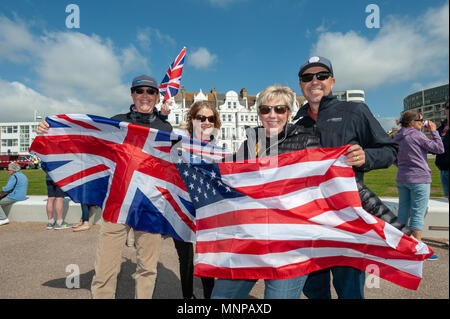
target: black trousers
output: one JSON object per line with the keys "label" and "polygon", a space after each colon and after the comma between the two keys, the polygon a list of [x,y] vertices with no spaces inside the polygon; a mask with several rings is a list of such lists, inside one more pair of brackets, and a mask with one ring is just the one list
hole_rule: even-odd
{"label": "black trousers", "polygon": [[[194,265],[193,261],[194,257],[194,253],[193,244],[188,242],[184,242],[173,238],[176,250],[178,254],[180,269],[180,275],[182,290],[183,298],[187,299],[191,299],[193,296],[193,279]],[[203,288],[204,298],[209,300],[214,286],[214,278],[206,277],[201,277],[202,284]]]}

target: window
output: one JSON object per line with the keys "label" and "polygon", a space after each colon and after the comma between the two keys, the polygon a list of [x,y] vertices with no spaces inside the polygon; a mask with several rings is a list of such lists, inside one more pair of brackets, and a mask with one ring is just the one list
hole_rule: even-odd
{"label": "window", "polygon": [[18,144],[18,143],[17,139],[6,139],[2,140],[2,146],[5,147],[17,146]]}
{"label": "window", "polygon": [[349,98],[357,97],[362,98],[364,98],[364,94],[360,93],[350,93],[348,94]]}
{"label": "window", "polygon": [[232,114],[228,114],[228,121],[231,122],[232,122]]}

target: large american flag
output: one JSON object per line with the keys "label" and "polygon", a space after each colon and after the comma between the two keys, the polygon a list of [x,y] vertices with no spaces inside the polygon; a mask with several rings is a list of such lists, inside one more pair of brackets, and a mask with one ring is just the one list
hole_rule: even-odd
{"label": "large american flag", "polygon": [[362,208],[352,168],[345,164],[346,147],[302,150],[277,156],[237,162],[227,162],[215,164],[178,164],[178,168],[187,188],[196,211],[197,238],[194,275],[220,278],[275,279],[291,278],[332,266],[350,266],[363,270],[379,268],[379,276],[403,287],[417,289],[422,276],[423,261],[433,253],[423,242],[418,243],[389,224],[371,215]]}
{"label": "large american flag", "polygon": [[167,100],[175,96],[178,92],[180,86],[181,78],[184,62],[186,52],[186,48],[184,47],[176,58],[174,62],[171,64],[159,86],[160,94],[164,96],[163,101]]}
{"label": "large american flag", "polygon": [[103,218],[108,221],[127,224],[137,230],[166,234],[178,239],[191,242],[195,241],[195,212],[188,193],[174,163],[177,157],[171,151],[174,144],[186,149],[195,149],[214,154],[214,147],[173,133],[160,131],[128,123],[91,115],[79,114],[69,114],[47,117],[46,121],[51,125],[47,134],[37,136],[30,148],[30,152],[39,156],[43,162],[43,166],[49,175],[62,190],[76,202],[94,204],[103,208]]}

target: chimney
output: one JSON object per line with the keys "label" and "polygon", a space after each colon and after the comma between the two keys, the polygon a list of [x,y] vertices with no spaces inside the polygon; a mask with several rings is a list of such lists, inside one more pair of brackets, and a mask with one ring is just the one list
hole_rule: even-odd
{"label": "chimney", "polygon": [[215,87],[214,86],[211,90],[211,94],[213,95],[213,100],[214,98],[216,108],[218,108],[219,102],[217,96],[217,92]]}
{"label": "chimney", "polygon": [[241,97],[246,99],[247,97],[247,92],[246,88],[242,88],[240,92]]}

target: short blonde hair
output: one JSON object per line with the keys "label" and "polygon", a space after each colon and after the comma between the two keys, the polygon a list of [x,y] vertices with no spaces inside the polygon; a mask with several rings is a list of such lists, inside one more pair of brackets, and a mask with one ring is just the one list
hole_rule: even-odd
{"label": "short blonde hair", "polygon": [[277,98],[281,98],[286,104],[291,112],[292,112],[295,100],[296,94],[291,88],[277,84],[265,88],[263,91],[262,90],[259,94],[256,101],[256,106],[258,110],[259,106],[269,101]]}

